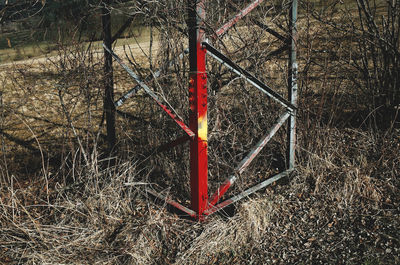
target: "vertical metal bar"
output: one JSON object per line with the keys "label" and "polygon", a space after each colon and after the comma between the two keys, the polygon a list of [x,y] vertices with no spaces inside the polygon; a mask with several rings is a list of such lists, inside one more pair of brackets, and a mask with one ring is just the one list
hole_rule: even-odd
{"label": "vertical metal bar", "polygon": [[189,46],[190,75],[189,96],[190,112],[189,116],[190,124],[190,129],[195,133],[195,137],[191,140],[190,147],[190,175],[191,197],[191,209],[197,213],[200,219],[202,214],[206,210],[208,198],[208,170],[207,147],[207,94],[206,55],[206,49],[202,47],[201,43],[205,37],[203,26],[205,15],[204,0],[190,0],[188,10]]}
{"label": "vertical metal bar", "polygon": [[[298,0],[292,0],[292,5],[290,9],[290,18],[289,25],[291,33],[291,40],[290,49],[288,71],[289,69],[288,78],[288,99],[292,105],[297,106],[297,79],[298,67],[296,59],[297,49],[296,45],[297,43],[297,24],[296,26],[297,18],[297,14]],[[296,136],[296,109],[291,114],[291,115],[288,121],[288,133],[287,137],[288,141],[287,156],[287,164],[289,169],[293,169],[295,166],[295,158]]]}

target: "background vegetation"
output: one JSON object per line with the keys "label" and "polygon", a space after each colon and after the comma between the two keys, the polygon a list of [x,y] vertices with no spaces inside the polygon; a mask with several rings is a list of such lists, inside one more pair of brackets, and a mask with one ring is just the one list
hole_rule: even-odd
{"label": "background vegetation", "polygon": [[[292,176],[246,199],[220,215],[212,216],[202,223],[193,222],[168,211],[166,206],[149,199],[144,187],[151,187],[172,196],[185,204],[189,198],[188,161],[188,146],[183,145],[163,153],[154,152],[157,147],[180,136],[180,131],[141,90],[117,110],[116,122],[117,142],[114,163],[110,165],[103,108],[104,86],[101,16],[102,1],[9,1],[1,5],[0,69],[1,94],[0,263],[103,264],[186,264],[277,264],[398,264],[400,251],[400,186],[399,53],[400,1],[364,1],[360,0],[300,1],[298,29],[299,70],[299,97],[297,167]],[[210,191],[214,190],[233,170],[236,165],[276,119],[281,108],[210,58],[208,64],[209,103]],[[181,52],[186,46],[186,1],[144,1],[116,1],[105,7],[111,12],[112,32],[116,32],[131,19],[113,48],[143,79]],[[232,59],[282,93],[286,94],[287,66],[286,45],[289,1],[266,1],[222,38],[209,40]],[[148,81],[153,90],[186,121],[188,116],[187,104],[188,66],[187,58],[178,60],[156,80]],[[227,196],[232,195],[285,168],[285,132],[283,129],[240,178],[236,186]],[[206,31],[209,36],[245,5],[242,1],[208,1]],[[114,75],[115,100],[136,84],[116,65]],[[282,37],[278,39],[265,31],[266,26]]]}

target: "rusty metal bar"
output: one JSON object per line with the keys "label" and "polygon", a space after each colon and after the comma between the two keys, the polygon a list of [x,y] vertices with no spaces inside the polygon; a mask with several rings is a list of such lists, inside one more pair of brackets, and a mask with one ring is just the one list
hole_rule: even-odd
{"label": "rusty metal bar", "polygon": [[[289,68],[288,79],[288,99],[292,105],[297,106],[297,91],[298,87],[297,82],[298,67],[296,58],[297,52],[297,24],[296,26],[297,18],[297,12],[298,2],[297,0],[293,0],[292,5],[290,11],[290,16],[289,25],[291,33],[291,40],[288,70]],[[293,169],[295,165],[295,159],[296,137],[296,109],[292,114],[288,122],[288,129],[287,140],[288,144],[287,153],[287,164],[289,169]]]}
{"label": "rusty metal bar", "polygon": [[[272,138],[279,129],[290,116],[290,112],[286,112],[281,115],[277,122],[269,131],[267,135],[266,135],[259,141],[239,164],[235,169],[235,173],[241,174],[249,165],[259,153]],[[215,205],[218,201],[226,192],[235,181],[237,177],[236,175],[232,175],[225,181],[211,197],[209,201],[209,205],[211,206]]]}
{"label": "rusty metal bar", "polygon": [[218,204],[213,207],[211,207],[204,212],[204,215],[209,215],[219,211],[228,206],[242,199],[259,190],[266,187],[276,181],[284,177],[289,175],[293,170],[286,170],[252,187],[237,195]]}
{"label": "rusty metal bar", "polygon": [[235,73],[246,80],[262,92],[293,112],[293,111],[297,109],[294,105],[280,95],[247,71],[236,64],[209,44],[206,42],[201,43],[205,46],[209,54],[215,59]]}
{"label": "rusty metal bar", "polygon": [[178,117],[170,111],[167,107],[168,106],[163,105],[163,104],[156,100],[156,103],[172,118],[178,125],[180,127],[186,132],[188,136],[192,138],[195,137],[195,133],[182,121],[181,121],[179,117]]}
{"label": "rusty metal bar", "polygon": [[155,197],[178,209],[193,218],[196,218],[197,216],[196,212],[195,212],[188,208],[173,200],[166,196],[156,192],[156,191],[153,190],[148,188],[145,191]]}
{"label": "rusty metal bar", "polygon": [[[216,32],[216,34],[218,37],[222,35],[230,28],[239,20],[245,16],[260,4],[264,0],[257,0],[238,13],[238,14],[227,23],[220,27]],[[114,103],[115,107],[119,107],[120,106],[128,99],[135,95],[140,88],[141,88],[139,84],[130,90],[122,96]],[[178,59],[182,59],[184,55],[189,53],[189,49],[187,47],[186,49],[173,59],[167,63],[167,67],[171,67],[176,61]],[[153,78],[157,78],[161,75],[162,71],[162,69],[160,69],[153,73],[155,74],[150,75],[145,78],[145,81],[149,81]]]}
{"label": "rusty metal bar", "polygon": [[160,107],[178,124],[178,126],[182,128],[188,135],[191,138],[195,136],[194,132],[187,126],[183,123],[183,121],[169,110],[167,106],[163,105],[159,99],[153,91],[129,68],[114,52],[110,50],[103,44],[104,49],[106,49],[114,58],[128,73],[138,84],[138,85],[144,89],[149,96],[153,98]]}
{"label": "rusty metal bar", "polygon": [[242,18],[252,11],[254,9],[260,4],[264,1],[262,0],[257,0],[255,1],[254,1],[245,8],[242,10],[237,14],[230,20],[222,26],[216,31],[216,34],[218,37],[222,35],[229,29],[234,25]]}
{"label": "rusty metal bar", "polygon": [[[250,20],[256,25],[265,31],[276,37],[278,39],[284,42],[286,42],[289,40],[288,38],[281,35],[281,34],[274,30],[269,27],[263,23],[259,21],[253,17],[251,17]],[[228,3],[229,6],[237,11],[239,11],[239,8],[235,5],[231,3]]]}

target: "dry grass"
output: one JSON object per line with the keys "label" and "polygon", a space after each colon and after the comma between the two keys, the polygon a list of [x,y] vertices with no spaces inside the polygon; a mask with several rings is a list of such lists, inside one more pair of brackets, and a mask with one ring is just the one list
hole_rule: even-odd
{"label": "dry grass", "polygon": [[[301,160],[296,173],[287,184],[274,186],[238,205],[233,217],[213,216],[203,223],[186,221],[166,211],[165,207],[147,199],[139,174],[133,163],[120,164],[117,168],[99,171],[95,168],[87,168],[82,176],[77,177],[75,183],[64,187],[57,183],[46,184],[43,179],[35,182],[21,183],[2,188],[0,211],[1,225],[0,241],[2,262],[62,264],[158,264],[162,263],[185,264],[311,263],[382,264],[398,264],[400,228],[399,209],[399,183],[397,177],[400,171],[399,162],[400,140],[396,135],[378,136],[355,130],[320,129],[309,132],[306,137],[313,136],[315,145],[310,148],[300,147]],[[391,150],[384,149],[388,142],[392,146]]]}
{"label": "dry grass", "polygon": [[[144,191],[146,186],[152,185],[187,203],[189,189],[188,178],[187,146],[182,146],[163,154],[150,155],[153,148],[181,135],[176,125],[165,117],[154,103],[141,92],[121,108],[126,115],[118,117],[119,159],[115,166],[109,167],[102,153],[104,128],[100,122],[102,114],[101,68],[102,60],[95,46],[91,53],[85,53],[81,46],[60,47],[58,57],[28,65],[21,64],[2,68],[1,77],[3,97],[1,128],[0,249],[0,263],[27,264],[399,264],[400,246],[400,157],[400,132],[395,122],[390,130],[372,131],[363,122],[363,104],[356,101],[357,92],[347,78],[352,74],[342,62],[347,58],[351,41],[333,49],[338,37],[308,17],[304,17],[300,25],[299,62],[300,68],[298,128],[297,168],[292,176],[244,200],[222,214],[210,216],[205,222],[200,223],[185,219],[167,210],[166,205],[154,202]],[[210,191],[222,181],[276,117],[271,112],[280,109],[240,80],[234,79],[209,60],[209,86],[230,80],[226,86],[210,92],[209,104]],[[285,56],[260,63],[267,52],[280,44],[264,37],[258,28],[244,26],[221,41],[231,43],[220,49],[254,73],[268,73],[262,76],[281,92],[285,91]],[[183,118],[187,121],[187,72],[183,71],[188,62],[183,59],[151,85],[157,93],[169,102]],[[283,130],[242,177],[232,194],[284,167]],[[137,71],[144,75],[149,72],[149,64],[159,65],[179,52],[186,41],[185,37],[160,33],[160,50],[155,49],[153,61],[145,56],[139,56],[140,48],[133,48],[134,59],[144,64],[134,64]],[[116,97],[133,85],[124,72],[116,67]],[[258,39],[266,42],[254,44],[254,54],[242,48],[244,44]],[[247,29],[247,34],[239,34],[241,29]],[[150,45],[144,45],[143,50],[147,52]]]}

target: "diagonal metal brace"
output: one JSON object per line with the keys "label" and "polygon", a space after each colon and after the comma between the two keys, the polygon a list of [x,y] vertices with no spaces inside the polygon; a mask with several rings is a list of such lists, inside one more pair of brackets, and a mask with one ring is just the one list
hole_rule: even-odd
{"label": "diagonal metal brace", "polygon": [[222,26],[216,31],[216,34],[218,37],[222,35],[226,32],[233,26],[241,19],[249,13],[263,2],[263,0],[255,0],[245,8],[242,10],[226,23]]}
{"label": "diagonal metal brace", "polygon": [[[289,112],[286,112],[282,115],[281,115],[276,123],[270,130],[267,135],[266,135],[259,141],[239,164],[235,169],[235,173],[241,174],[249,165],[265,146],[272,138],[288,118],[289,118],[290,114]],[[218,189],[211,197],[209,201],[209,205],[211,206],[215,205],[218,201],[226,192],[233,184],[237,179],[236,175],[232,175],[225,181],[223,183]]]}
{"label": "diagonal metal brace", "polygon": [[266,187],[284,177],[289,176],[290,173],[293,172],[293,169],[289,169],[278,174],[256,185],[231,198],[224,201],[214,206],[209,208],[205,211],[204,210],[204,215],[208,216],[209,215],[219,211],[228,206],[240,200],[261,189]]}
{"label": "diagonal metal brace", "polygon": [[289,118],[290,114],[289,112],[285,112],[284,114],[280,116],[277,122],[271,129],[268,134],[261,139],[253,148],[248,154],[240,163],[236,169],[239,174],[241,174],[245,169],[253,160],[260,152],[271,139],[275,134],[288,118]]}
{"label": "diagonal metal brace", "polygon": [[160,107],[177,123],[179,127],[180,127],[187,133],[189,137],[193,138],[195,135],[193,131],[186,125],[183,122],[177,115],[173,114],[171,110],[167,109],[169,108],[163,104],[162,104],[160,100],[152,90],[127,66],[114,52],[110,50],[103,44],[104,49],[106,49],[114,58],[128,73],[138,84],[139,86],[143,88],[148,95],[153,98]]}
{"label": "diagonal metal brace", "polygon": [[[263,2],[263,0],[255,0],[245,8],[238,13],[229,21],[216,30],[215,34],[217,38],[221,36],[225,33],[241,19],[249,13]],[[140,85],[137,85],[131,89],[116,101],[115,100],[114,106],[117,107],[121,106],[125,101],[135,95],[141,87]],[[189,53],[189,49],[187,48],[173,59],[168,62],[167,63],[165,68],[171,67],[175,63],[177,59],[182,59],[184,55]],[[158,78],[161,74],[163,69],[159,69],[153,74],[146,77],[144,81],[149,81],[153,78]]]}
{"label": "diagonal metal brace", "polygon": [[[221,36],[225,33],[241,19],[263,2],[263,0],[255,0],[245,8],[238,13],[229,21],[216,30],[215,34],[217,38]],[[125,101],[135,95],[141,87],[140,85],[137,85],[127,92],[114,103],[114,106],[117,107],[121,106]],[[189,49],[187,48],[173,59],[166,63],[166,68],[171,67],[178,59],[182,59],[184,55],[189,53]],[[157,78],[161,75],[163,68],[160,69],[153,73],[155,74],[150,75],[145,78],[145,81],[149,81],[153,78]]]}
{"label": "diagonal metal brace", "polygon": [[[169,67],[173,66],[173,65],[178,59],[182,59],[184,55],[189,53],[189,49],[186,49],[177,56],[168,62],[167,62],[166,66],[157,70],[157,71],[150,75],[145,78],[145,81],[151,81],[151,79],[160,77],[163,70]],[[137,85],[134,87],[117,100],[114,104],[115,108],[120,106],[128,99],[135,95],[141,87],[140,85]]]}
{"label": "diagonal metal brace", "polygon": [[[263,0],[255,0],[245,8],[238,13],[229,21],[216,30],[215,35],[218,37],[222,36],[225,33],[241,19],[263,2]],[[117,107],[121,106],[125,101],[135,95],[141,87],[140,85],[137,85],[127,92],[114,103],[114,106]],[[182,59],[184,55],[189,53],[189,49],[187,48],[173,59],[167,63],[165,68],[171,67],[175,63],[177,59]],[[163,69],[159,69],[153,74],[146,77],[144,81],[148,81],[154,78],[158,78],[161,74]]]}
{"label": "diagonal metal brace", "polygon": [[283,97],[261,81],[255,77],[250,73],[236,64],[231,60],[221,53],[207,42],[202,42],[202,44],[207,50],[211,56],[234,72],[240,76],[244,78],[258,89],[282,105],[287,108],[292,112],[298,109],[296,107]]}
{"label": "diagonal metal brace", "polygon": [[263,30],[267,32],[283,42],[288,43],[290,42],[290,38],[282,35],[276,31],[272,29],[265,24],[261,22],[254,18],[251,18],[251,20],[252,22]]}
{"label": "diagonal metal brace", "polygon": [[138,92],[141,87],[138,85],[137,85],[131,89],[116,101],[115,100],[114,105],[116,108],[120,106],[128,99],[132,97]]}
{"label": "diagonal metal brace", "polygon": [[157,192],[150,188],[149,188],[145,190],[147,191],[145,192],[161,200],[185,213],[191,217],[194,218],[198,217],[197,216],[196,212],[182,205],[174,200],[170,199],[169,197]]}

